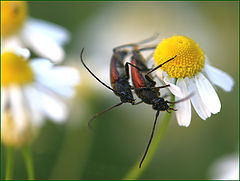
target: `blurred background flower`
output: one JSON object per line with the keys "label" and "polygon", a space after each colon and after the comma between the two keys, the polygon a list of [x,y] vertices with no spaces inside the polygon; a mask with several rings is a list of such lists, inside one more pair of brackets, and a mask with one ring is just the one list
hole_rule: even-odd
{"label": "blurred background flower", "polygon": [[[137,42],[151,36],[156,32],[160,32],[160,38],[153,43],[159,43],[163,37],[168,37],[178,34],[187,36],[199,43],[210,59],[212,64],[230,74],[234,79],[237,85],[239,84],[238,55],[238,45],[239,33],[238,28],[239,16],[238,2],[96,2],[75,2],[30,2],[28,10],[31,16],[58,24],[68,29],[71,33],[73,38],[71,43],[66,46],[66,63],[79,69],[81,74],[81,83],[77,88],[77,96],[71,104],[71,113],[68,120],[68,124],[56,125],[49,121],[45,123],[40,131],[41,137],[37,137],[33,144],[33,156],[36,167],[36,179],[121,179],[126,173],[141,156],[148,140],[155,113],[150,106],[144,104],[136,106],[124,105],[100,117],[93,122],[94,133],[87,128],[87,121],[93,114],[120,101],[111,91],[107,90],[94,79],[82,66],[79,59],[80,49],[85,48],[85,61],[88,66],[100,79],[109,84],[109,65],[113,47],[128,43]],[[238,141],[238,106],[237,98],[239,94],[239,87],[235,86],[232,92],[227,94],[220,89],[216,90],[221,99],[222,111],[205,121],[195,121],[200,119],[194,111],[192,115],[193,122],[188,129],[178,126],[176,120],[171,120],[164,139],[152,162],[139,179],[208,179],[208,167],[223,155],[234,152]],[[15,177],[19,179],[26,177],[20,156],[17,154]],[[3,150],[2,159],[3,163],[5,154]],[[2,171],[6,170],[3,165]]]}
{"label": "blurred background flower", "polygon": [[69,32],[64,28],[56,24],[41,20],[29,17],[28,10],[28,6],[27,2],[21,1],[1,1],[1,9],[2,25],[1,23],[2,31],[1,37],[2,39],[2,50],[17,47],[29,48],[32,51],[39,56],[47,58],[51,60],[56,63],[60,62],[65,58],[65,53],[62,47],[65,43],[69,42],[70,38]]}
{"label": "blurred background flower", "polygon": [[25,140],[23,135],[28,134],[33,129],[39,128],[42,124],[45,116],[56,122],[62,122],[66,120],[68,115],[67,108],[63,101],[63,98],[70,98],[74,96],[74,88],[79,82],[79,75],[76,69],[65,66],[54,66],[49,60],[41,58],[35,58],[29,61],[30,53],[27,49],[17,49],[17,51],[4,51],[1,56],[1,106],[2,142],[3,142],[12,146],[20,146],[25,143],[34,136],[30,136]]}
{"label": "blurred background flower", "polygon": [[[27,2],[19,1],[5,1],[1,3],[1,140],[5,147],[4,152],[8,152],[5,157],[6,163],[5,179],[12,179],[14,174],[14,148],[19,147],[22,152],[27,172],[27,178],[31,180],[35,178],[34,173],[34,165],[32,160],[30,144],[33,140],[41,127],[43,122],[47,117],[56,122],[62,122],[66,120],[68,116],[68,111],[64,99],[73,97],[75,93],[74,89],[79,82],[79,73],[76,69],[61,65],[55,66],[50,61],[59,63],[64,59],[65,53],[62,46],[69,41],[69,32],[65,29],[57,25],[40,20],[28,18],[28,11]],[[46,58],[30,58],[31,54],[30,49],[33,53],[32,57],[41,56]]]}
{"label": "blurred background flower", "polygon": [[239,180],[239,153],[235,152],[235,153],[227,155],[225,155],[221,157],[212,164],[209,169],[209,179],[218,180]]}

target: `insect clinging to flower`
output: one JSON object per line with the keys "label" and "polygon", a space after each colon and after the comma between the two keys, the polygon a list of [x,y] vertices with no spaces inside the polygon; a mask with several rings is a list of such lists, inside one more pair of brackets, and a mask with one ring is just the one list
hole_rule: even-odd
{"label": "insect clinging to flower", "polygon": [[[159,78],[163,80],[165,83],[170,85],[169,89],[175,96],[176,101],[182,98],[182,96],[187,96],[189,93],[194,92],[194,96],[187,100],[176,105],[177,112],[176,113],[177,120],[179,125],[187,127],[190,125],[191,119],[191,103],[199,116],[204,120],[211,116],[211,114],[215,114],[219,112],[221,108],[221,103],[219,98],[215,90],[213,85],[216,85],[228,92],[232,90],[234,83],[233,78],[226,73],[221,70],[214,67],[210,65],[208,58],[200,47],[195,41],[188,37],[184,36],[175,36],[168,38],[161,41],[155,50],[154,55],[154,60],[156,65],[163,63],[167,59],[177,54],[177,57],[166,65],[163,65],[159,70],[157,74]],[[180,88],[179,91],[175,88],[177,85]]]}

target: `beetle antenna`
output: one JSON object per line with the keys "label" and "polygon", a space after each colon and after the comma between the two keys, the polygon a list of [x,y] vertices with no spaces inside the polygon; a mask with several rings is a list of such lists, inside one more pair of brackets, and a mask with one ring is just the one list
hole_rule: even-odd
{"label": "beetle antenna", "polygon": [[93,77],[103,85],[114,92],[116,92],[116,91],[107,85],[98,78],[86,65],[83,60],[82,56],[84,49],[85,48],[83,48],[80,54],[80,59],[82,63],[84,66]]}
{"label": "beetle antenna", "polygon": [[166,63],[167,63],[175,58],[177,55],[176,55],[173,57],[161,64],[149,71],[145,76],[146,76],[156,70],[161,67]]}
{"label": "beetle antenna", "polygon": [[122,104],[124,103],[122,102],[119,103],[115,105],[100,112],[95,114],[88,122],[88,127],[92,129],[91,124],[92,121],[97,117],[106,112],[111,110],[116,107],[121,105]]}
{"label": "beetle antenna", "polygon": [[152,131],[151,136],[148,143],[147,147],[141,161],[139,165],[139,168],[141,168],[143,162],[146,156],[151,143],[154,133],[157,120],[157,119],[159,115],[159,111],[160,113],[159,109],[156,114],[154,123]]}

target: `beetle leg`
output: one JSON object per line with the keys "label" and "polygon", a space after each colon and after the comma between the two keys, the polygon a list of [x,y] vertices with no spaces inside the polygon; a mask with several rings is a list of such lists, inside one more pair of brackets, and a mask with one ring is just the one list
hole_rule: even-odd
{"label": "beetle leg", "polygon": [[125,64],[125,69],[127,77],[128,80],[130,76],[129,75],[129,65],[133,66],[134,67],[140,71],[142,71],[140,68],[128,62]]}
{"label": "beetle leg", "polygon": [[136,103],[133,105],[137,105],[143,103],[143,101],[140,101]]}
{"label": "beetle leg", "polygon": [[132,64],[128,62],[127,62],[125,66],[126,66],[130,65],[134,67],[140,71],[144,71],[138,67],[137,66]]}
{"label": "beetle leg", "polygon": [[[152,53],[147,57],[146,58],[146,62],[149,62],[153,56],[153,53]],[[150,68],[149,71],[151,70]],[[152,68],[153,68],[153,67],[152,66]]]}
{"label": "beetle leg", "polygon": [[156,33],[154,34],[150,37],[146,39],[140,41],[136,43],[132,43],[119,46],[114,48],[113,50],[114,52],[118,50],[119,49],[129,47],[136,47],[142,44],[144,44],[154,40],[158,37],[159,33]]}
{"label": "beetle leg", "polygon": [[[127,78],[128,80],[130,76],[129,75],[129,70],[128,61],[125,65],[125,70]],[[131,85],[131,87],[132,87],[132,86]]]}
{"label": "beetle leg", "polygon": [[166,110],[169,114],[169,110],[177,111],[178,110],[170,107],[169,106],[168,110]]}
{"label": "beetle leg", "polygon": [[125,72],[126,70],[127,79],[129,79],[129,65],[132,66],[140,71],[144,71],[143,70],[135,65],[134,65],[131,63],[127,62],[125,65]]}
{"label": "beetle leg", "polygon": [[149,50],[156,49],[157,45],[152,45],[154,46],[147,46],[143,48],[138,49],[138,51],[142,51]]}
{"label": "beetle leg", "polygon": [[164,94],[163,96],[160,96],[165,99],[166,98],[171,95],[168,94]]}
{"label": "beetle leg", "polygon": [[127,44],[119,46],[114,48],[113,51],[114,52],[118,51],[120,49],[130,47],[135,47],[138,45],[134,43],[132,44]]}
{"label": "beetle leg", "polygon": [[132,90],[136,89],[134,87],[130,85],[130,89]]}
{"label": "beetle leg", "polygon": [[152,83],[152,86],[155,86],[156,84],[156,82],[146,74],[145,77],[148,81]]}
{"label": "beetle leg", "polygon": [[174,102],[168,101],[167,102],[167,103],[172,104],[174,104],[182,102],[187,100],[191,98],[194,94],[194,92],[193,92],[184,98]]}
{"label": "beetle leg", "polygon": [[[146,89],[152,89],[150,90],[155,89],[159,89],[169,87],[170,85],[169,84],[167,85],[156,87],[147,87],[135,88],[133,88],[137,90]],[[169,96],[168,94],[167,96]],[[170,102],[169,101],[169,103],[170,103]]]}

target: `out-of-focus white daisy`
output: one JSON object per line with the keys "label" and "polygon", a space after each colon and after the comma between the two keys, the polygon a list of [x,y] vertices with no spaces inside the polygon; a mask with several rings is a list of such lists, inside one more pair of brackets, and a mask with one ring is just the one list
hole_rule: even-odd
{"label": "out-of-focus white daisy", "polygon": [[29,135],[30,130],[38,127],[42,125],[45,116],[56,122],[60,123],[67,119],[68,112],[64,100],[73,96],[74,94],[74,87],[79,83],[79,74],[77,70],[73,68],[65,66],[54,66],[49,60],[41,58],[36,58],[29,61],[27,60],[31,53],[26,49],[18,49],[18,51],[6,51],[2,53],[1,58],[1,109],[2,141],[11,144],[18,144],[16,140],[21,139],[25,135]]}
{"label": "out-of-focus white daisy", "polygon": [[234,153],[236,154],[227,155],[222,157],[213,163],[209,169],[209,174],[208,172],[209,178],[209,179],[220,180],[239,180],[239,157],[238,153]]}
{"label": "out-of-focus white daisy", "polygon": [[38,55],[49,59],[56,63],[60,62],[64,59],[65,53],[62,46],[69,41],[70,35],[68,31],[64,28],[55,24],[40,20],[28,17],[27,2],[23,1],[1,1],[1,26],[2,32],[1,36],[2,40],[2,51],[5,49],[12,48],[21,47],[25,48],[26,47],[33,51]]}
{"label": "out-of-focus white daisy", "polygon": [[[199,116],[204,120],[211,116],[211,114],[215,114],[219,112],[221,108],[221,104],[218,96],[212,84],[214,84],[218,86],[227,92],[231,91],[234,84],[234,80],[226,73],[210,65],[207,58],[201,48],[191,39],[185,36],[174,36],[167,39],[163,39],[161,43],[157,47],[155,51],[154,56],[155,64],[158,65],[171,58],[176,56],[176,58],[162,66],[160,70],[158,71],[158,75],[166,84],[170,84],[170,91],[176,96],[175,100],[178,100],[189,95],[189,94],[194,93],[194,95],[188,100],[176,104],[176,115],[179,125],[189,127],[191,120],[191,103]],[[177,88],[178,86],[181,91]],[[209,80],[206,78],[207,76]]]}

